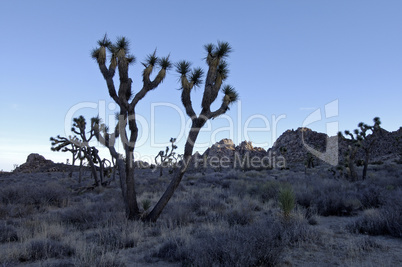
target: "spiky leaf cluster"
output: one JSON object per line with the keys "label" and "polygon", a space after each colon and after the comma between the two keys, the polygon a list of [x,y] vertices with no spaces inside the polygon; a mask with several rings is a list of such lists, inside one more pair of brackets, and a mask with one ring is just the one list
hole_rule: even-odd
{"label": "spiky leaf cluster", "polygon": [[200,68],[199,67],[191,69],[191,63],[187,61],[183,60],[175,64],[176,70],[181,76],[181,80],[182,88],[180,89],[185,89],[188,87],[189,90],[198,87],[202,84],[202,80],[204,73],[204,71]]}
{"label": "spiky leaf cluster", "polygon": [[227,86],[224,86],[223,91],[224,95],[228,97],[231,104],[238,101],[239,97],[238,93],[235,89],[235,88],[229,85],[225,85]]}
{"label": "spiky leaf cluster", "polygon": [[210,56],[213,58],[224,58],[228,56],[232,51],[232,48],[228,42],[221,42],[219,40],[217,46],[211,43],[204,45],[204,47],[208,54],[208,56]]}

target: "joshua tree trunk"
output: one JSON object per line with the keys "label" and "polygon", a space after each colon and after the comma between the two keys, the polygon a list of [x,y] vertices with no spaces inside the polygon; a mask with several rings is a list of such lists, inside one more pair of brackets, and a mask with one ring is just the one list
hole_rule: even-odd
{"label": "joshua tree trunk", "polygon": [[352,181],[354,181],[358,180],[358,176],[356,171],[355,168],[355,157],[357,152],[357,148],[353,146],[349,146],[348,151],[349,149],[348,159],[349,176]]}
{"label": "joshua tree trunk", "polygon": [[194,145],[199,133],[201,128],[202,128],[206,121],[204,120],[194,119],[192,125],[187,141],[185,145],[185,150],[182,165],[179,171],[176,171],[174,176],[166,190],[158,202],[153,209],[146,218],[145,220],[152,222],[156,222],[160,215],[163,210],[173,195],[180,183],[191,161]]}
{"label": "joshua tree trunk", "polygon": [[131,220],[136,220],[140,218],[140,214],[138,206],[135,187],[134,172],[134,161],[131,159],[126,159],[126,169],[127,167],[126,174],[127,172],[126,181],[126,192],[127,190],[126,196],[127,200],[128,210],[127,218]]}
{"label": "joshua tree trunk", "polygon": [[94,164],[90,155],[87,155],[86,158],[87,159],[91,169],[91,173],[94,179],[95,185],[97,186],[99,185],[99,181],[95,165]]}
{"label": "joshua tree trunk", "polygon": [[83,161],[84,160],[80,159],[79,172],[79,184],[81,184],[82,178],[82,169]]}
{"label": "joshua tree trunk", "polygon": [[362,180],[365,180],[367,175],[367,171],[369,162],[369,153],[370,153],[369,149],[365,149],[365,157],[363,169]]}
{"label": "joshua tree trunk", "polygon": [[76,158],[76,154],[74,154],[77,153],[76,151],[75,153],[73,153],[72,158],[72,163],[69,175],[70,179],[71,178],[74,170]]}

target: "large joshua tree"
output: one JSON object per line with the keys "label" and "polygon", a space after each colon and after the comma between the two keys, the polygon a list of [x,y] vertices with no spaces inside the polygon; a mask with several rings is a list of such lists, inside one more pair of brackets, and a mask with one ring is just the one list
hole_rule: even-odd
{"label": "large joshua tree", "polygon": [[[193,108],[191,98],[191,91],[202,84],[202,80],[204,72],[201,68],[190,69],[191,65],[188,61],[181,61],[176,64],[176,71],[180,74],[181,90],[181,100],[185,108],[186,114],[191,118],[192,122],[191,128],[185,146],[183,159],[183,163],[179,171],[174,176],[163,195],[146,218],[147,221],[153,222],[157,220],[167,203],[173,195],[189,165],[192,155],[195,142],[201,129],[209,119],[215,118],[223,114],[228,110],[230,105],[238,100],[238,95],[234,88],[228,85],[222,85],[228,76],[228,66],[225,60],[228,56],[232,49],[227,42],[218,42],[218,45],[210,44],[204,45],[207,52],[206,62],[208,66],[208,70],[205,79],[205,86],[201,105],[202,109],[198,117]],[[211,105],[217,98],[220,91],[224,92],[221,105],[216,111],[211,111]]]}
{"label": "large joshua tree", "polygon": [[[109,150],[116,163],[119,170],[122,193],[125,204],[127,218],[135,220],[141,218],[141,213],[138,206],[136,195],[134,175],[134,161],[133,154],[138,135],[138,131],[135,108],[139,101],[150,91],[156,88],[164,79],[166,75],[166,71],[172,66],[169,57],[157,58],[156,51],[148,56],[143,64],[144,68],[142,75],[143,85],[141,89],[133,96],[131,87],[132,81],[128,74],[129,65],[135,63],[135,57],[129,54],[129,41],[124,37],[118,38],[116,42],[112,43],[106,36],[98,42],[98,47],[92,51],[92,57],[97,61],[100,70],[107,85],[110,97],[114,100],[119,107],[118,121],[113,133],[109,134],[107,128],[100,125],[97,128],[97,137]],[[118,154],[114,146],[116,141],[119,137],[123,145],[125,153],[125,160]],[[116,91],[115,83],[113,79],[117,68],[119,75],[119,89]],[[155,67],[160,67],[159,71],[152,81],[150,77]],[[109,67],[106,66],[108,52],[110,55],[110,60]]]}

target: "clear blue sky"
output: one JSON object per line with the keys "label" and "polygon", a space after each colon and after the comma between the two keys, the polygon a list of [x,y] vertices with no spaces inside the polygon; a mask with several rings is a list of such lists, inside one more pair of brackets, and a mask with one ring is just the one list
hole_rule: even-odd
{"label": "clear blue sky", "polygon": [[[203,45],[220,40],[229,42],[234,50],[229,59],[230,75],[227,82],[238,90],[242,101],[231,108],[226,117],[211,121],[211,126],[199,137],[197,150],[201,151],[222,138],[231,137],[236,144],[246,139],[267,149],[284,130],[301,127],[309,114],[333,101],[338,100],[338,115],[327,119],[322,112],[323,119],[307,126],[324,133],[328,122],[338,121],[339,130],[354,129],[361,120],[368,123],[376,116],[381,117],[385,130],[394,131],[401,127],[402,49],[402,1],[342,0],[338,1],[207,1],[0,1],[1,43],[0,86],[2,102],[0,106],[0,170],[11,170],[14,164],[23,164],[29,153],[36,152],[57,162],[65,162],[71,155],[50,151],[49,136],[66,135],[65,120],[75,108],[74,116],[85,115],[88,119],[100,113],[106,122],[115,112],[104,81],[95,62],[90,58],[90,51],[106,32],[113,41],[118,36],[126,36],[131,42],[132,53],[137,57],[137,63],[130,68],[135,93],[140,88],[142,66],[140,62],[156,48],[159,56],[171,55],[172,61],[189,60],[196,66],[205,67]],[[181,118],[182,109],[177,73],[172,69],[163,84],[146,96],[137,107],[137,113],[143,117],[138,151],[142,157],[156,155],[170,138],[180,136],[182,127]],[[192,96],[195,107],[199,109],[202,90],[198,89]],[[185,139],[180,138],[178,152],[182,153]],[[99,106],[102,110],[92,109],[91,105]],[[244,128],[257,128],[246,133]]]}

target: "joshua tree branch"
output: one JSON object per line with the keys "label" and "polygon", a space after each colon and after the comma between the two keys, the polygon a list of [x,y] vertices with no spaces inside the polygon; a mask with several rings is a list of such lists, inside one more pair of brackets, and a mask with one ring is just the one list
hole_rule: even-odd
{"label": "joshua tree branch", "polygon": [[144,70],[143,77],[143,87],[135,96],[131,103],[129,109],[134,109],[138,102],[143,98],[144,98],[147,93],[152,90],[158,87],[159,85],[164,79],[166,75],[166,69],[161,69],[153,81],[152,80],[151,82],[149,77],[151,72],[152,72],[153,66],[150,69],[151,65]]}
{"label": "joshua tree branch", "polygon": [[191,97],[190,95],[191,89],[187,87],[184,87],[182,91],[181,99],[186,111],[186,114],[191,118],[195,118],[196,116],[196,115],[193,109],[192,104]]}
{"label": "joshua tree branch", "polygon": [[220,108],[215,111],[208,114],[208,118],[212,118],[213,119],[225,113],[229,108],[230,101],[226,95],[223,100]]}
{"label": "joshua tree branch", "polygon": [[115,72],[115,68],[110,68],[108,69],[104,63],[103,64],[99,64],[99,68],[107,84],[109,94],[114,101],[120,106],[121,104],[119,99],[117,95],[113,80],[113,77]]}

